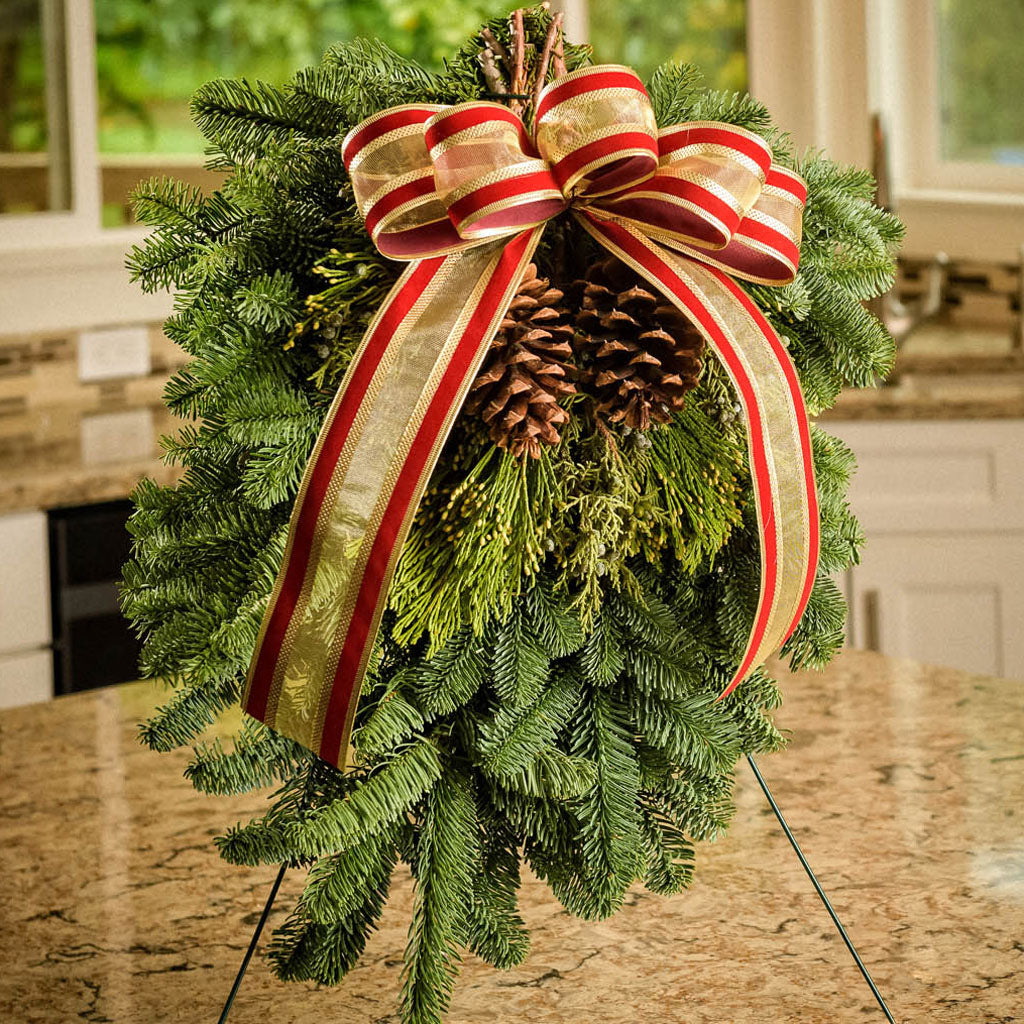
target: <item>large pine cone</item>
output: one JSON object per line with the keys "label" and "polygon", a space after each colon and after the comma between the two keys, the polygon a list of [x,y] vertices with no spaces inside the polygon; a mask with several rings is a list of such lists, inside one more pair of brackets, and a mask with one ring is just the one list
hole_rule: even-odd
{"label": "large pine cone", "polygon": [[608,421],[645,431],[652,423],[668,423],[684,404],[685,394],[698,384],[705,340],[677,308],[654,292],[642,278],[616,257],[608,257],[592,265],[584,280],[575,282],[569,292],[577,308],[575,345],[580,366],[579,379],[597,400],[597,413]]}
{"label": "large pine cone", "polygon": [[563,292],[551,286],[548,279],[539,277],[536,266],[531,264],[501,324],[479,374],[471,387],[464,411],[471,415],[479,415],[490,428],[490,436],[499,447],[507,448],[515,455],[539,456],[542,444],[556,445],[560,439],[557,428],[568,421],[568,413],[557,403],[560,397],[575,393],[576,389],[571,380],[574,330],[569,312],[565,309]]}

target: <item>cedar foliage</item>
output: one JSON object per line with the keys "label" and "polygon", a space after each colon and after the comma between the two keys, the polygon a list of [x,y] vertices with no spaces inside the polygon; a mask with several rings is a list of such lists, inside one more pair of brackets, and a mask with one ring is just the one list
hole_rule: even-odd
{"label": "cedar foliage", "polygon": [[[337,144],[351,125],[383,106],[412,101],[455,103],[479,97],[478,37],[455,56],[443,74],[429,73],[377,43],[342,44],[282,88],[262,82],[214,81],[196,93],[192,113],[209,141],[210,164],[229,172],[223,187],[210,197],[170,180],[144,183],[136,193],[137,210],[154,232],[128,256],[133,277],[147,290],[174,289],[177,305],[165,328],[191,359],[166,387],[167,404],[190,423],[164,445],[185,472],[173,489],[143,481],[135,493],[134,556],[124,569],[123,608],[145,640],[142,669],[173,688],[168,701],[141,729],[141,740],[157,751],[192,745],[189,779],[210,794],[278,786],[268,813],[217,838],[220,854],[234,864],[286,864],[309,869],[304,893],[271,944],[270,961],[281,978],[337,983],[356,962],[386,900],[392,869],[402,860],[417,880],[400,1007],[405,1024],[439,1022],[448,1005],[462,949],[503,968],[523,961],[529,945],[515,898],[525,863],[573,913],[597,919],[615,911],[636,879],[656,893],[679,893],[692,878],[694,846],[728,827],[734,764],[741,755],[783,746],[769,714],[781,701],[776,683],[759,670],[723,703],[714,703],[743,647],[757,595],[757,536],[741,431],[725,377],[709,356],[701,381],[670,425],[644,434],[621,428],[599,430],[578,395],[566,399],[573,414],[559,445],[525,461],[499,450],[464,417],[445,449],[401,561],[357,717],[358,768],[344,775],[260,724],[248,721],[227,746],[202,734],[237,698],[282,553],[291,504],[332,391],[398,269],[374,251],[355,210]],[[871,176],[810,154],[795,160],[763,106],[748,97],[705,91],[694,68],[667,64],[649,82],[659,122],[719,119],[759,132],[810,184],[800,275],[791,286],[749,289],[792,351],[812,412],[827,407],[844,386],[869,386],[892,365],[892,342],[860,302],[891,284],[900,223],[872,205]],[[826,664],[842,642],[844,602],[827,575],[855,562],[862,537],[843,497],[854,459],[839,441],[813,430],[823,532],[821,574],[787,651],[793,668]],[[572,281],[598,255],[568,221],[550,226],[538,257],[541,273]],[[529,41],[542,45],[548,15],[527,11]],[[569,46],[570,69],[588,59],[587,49]],[[507,40],[507,25],[495,20],[491,31]]]}

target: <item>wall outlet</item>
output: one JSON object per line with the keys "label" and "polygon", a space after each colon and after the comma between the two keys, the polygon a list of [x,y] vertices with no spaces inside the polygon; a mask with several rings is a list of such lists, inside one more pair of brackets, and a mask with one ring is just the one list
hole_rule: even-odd
{"label": "wall outlet", "polygon": [[149,328],[145,324],[123,327],[100,328],[82,331],[78,337],[78,374],[81,383],[129,377],[147,376],[151,371]]}

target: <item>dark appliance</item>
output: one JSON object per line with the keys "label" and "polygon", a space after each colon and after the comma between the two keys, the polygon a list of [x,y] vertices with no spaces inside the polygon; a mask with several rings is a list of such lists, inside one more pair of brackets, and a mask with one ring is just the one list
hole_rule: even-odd
{"label": "dark appliance", "polygon": [[141,646],[119,611],[117,585],[123,564],[130,555],[130,537],[125,526],[132,507],[129,501],[113,501],[107,503],[54,509],[48,512],[54,647],[54,693],[65,694],[138,678],[138,659]]}

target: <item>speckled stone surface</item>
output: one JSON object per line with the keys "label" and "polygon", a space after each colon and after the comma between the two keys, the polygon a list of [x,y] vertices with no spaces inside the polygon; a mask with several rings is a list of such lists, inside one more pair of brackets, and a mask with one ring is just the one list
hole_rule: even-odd
{"label": "speckled stone surface", "polygon": [[828,429],[828,422],[853,420],[892,421],[963,421],[1024,418],[1024,381],[986,380],[982,381],[960,380],[951,373],[947,376],[908,378],[887,387],[845,390],[833,407],[823,412],[817,419]]}
{"label": "speckled stone surface", "polygon": [[[900,1022],[1010,1022],[1024,1012],[1024,694],[1021,683],[981,678],[873,655],[847,652],[825,673],[787,677],[780,723],[793,732],[789,752],[760,759],[762,769]],[[262,806],[262,796],[222,799],[200,797],[180,776],[185,757],[150,753],[137,746],[134,723],[156,703],[157,690],[148,684],[131,685],[0,713],[1,826],[0,1020],[14,1024],[215,1022],[275,872],[232,868],[219,861],[209,841],[217,831]],[[867,1022],[882,1019],[743,764],[734,826],[723,840],[699,850],[696,882],[689,893],[667,900],[636,889],[621,914],[600,924],[571,919],[536,879],[525,881],[521,900],[534,943],[526,964],[502,973],[468,957],[449,1018],[452,1024],[538,1022],[605,1024],[684,1022]],[[364,960],[339,990],[278,983],[261,958],[254,961],[231,1016],[232,1024],[397,1024],[395,1005],[411,897],[411,883],[404,873]],[[302,882],[297,871],[286,882],[277,921]]]}
{"label": "speckled stone surface", "polygon": [[847,388],[839,397],[834,407],[822,414],[821,420],[947,420],[1016,419],[1024,417],[1024,354],[1009,330],[979,327],[960,327],[933,321],[923,325],[901,344],[893,371],[885,387],[863,389]]}
{"label": "speckled stone surface", "polygon": [[69,402],[0,416],[0,514],[94,503],[126,498],[144,476],[164,485],[175,483],[181,472],[180,467],[163,463],[160,437],[176,433],[182,423],[161,405],[156,394],[149,403],[103,402],[102,395],[95,395],[90,404]]}

